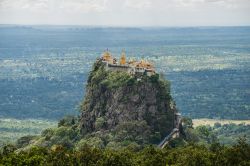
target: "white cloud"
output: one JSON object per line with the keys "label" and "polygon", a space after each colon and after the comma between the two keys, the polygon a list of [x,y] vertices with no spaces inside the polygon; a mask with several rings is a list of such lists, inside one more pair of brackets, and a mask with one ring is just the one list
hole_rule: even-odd
{"label": "white cloud", "polygon": [[95,25],[121,25],[125,26],[142,25],[156,26],[159,25],[163,26],[214,25],[250,25],[250,0],[0,0],[0,23],[14,23],[37,24],[72,24]]}
{"label": "white cloud", "polygon": [[143,9],[148,8],[152,6],[152,4],[151,0],[126,0],[124,4],[125,7],[139,9]]}
{"label": "white cloud", "polygon": [[106,11],[107,7],[106,6],[107,0],[72,0],[63,0],[60,7],[63,9],[68,10],[73,10],[85,12],[101,12]]}
{"label": "white cloud", "polygon": [[24,9],[30,11],[38,11],[36,12],[47,10],[52,10],[57,11],[61,10],[72,11],[93,12],[100,12],[105,11],[106,7],[106,4],[107,0],[0,0],[0,10],[9,10],[18,9],[16,10]]}

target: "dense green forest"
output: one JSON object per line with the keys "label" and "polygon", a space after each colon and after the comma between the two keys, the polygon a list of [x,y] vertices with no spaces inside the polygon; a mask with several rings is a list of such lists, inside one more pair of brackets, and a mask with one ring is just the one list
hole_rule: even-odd
{"label": "dense green forest", "polygon": [[250,165],[250,144],[246,143],[244,138],[240,138],[234,146],[227,147],[215,142],[208,146],[200,145],[191,143],[187,145],[174,148],[168,147],[164,149],[161,149],[151,146],[146,147],[142,149],[137,149],[137,147],[129,146],[125,148],[117,150],[109,149],[92,148],[88,146],[85,146],[81,149],[77,150],[69,150],[60,145],[52,147],[51,149],[39,147],[34,147],[28,151],[15,152],[16,147],[11,145],[5,146],[1,149],[0,161],[0,165],[28,165],[32,166],[39,165],[73,165],[96,166],[158,166],[173,165],[190,166],[194,165],[201,166],[220,166],[224,165],[231,166],[235,166],[239,165],[244,166]]}

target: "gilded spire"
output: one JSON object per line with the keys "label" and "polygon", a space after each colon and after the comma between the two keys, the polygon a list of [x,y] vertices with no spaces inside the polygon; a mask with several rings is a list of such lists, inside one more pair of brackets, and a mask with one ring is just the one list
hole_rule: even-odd
{"label": "gilded spire", "polygon": [[124,50],[123,49],[121,56],[120,63],[121,65],[125,65],[126,63],[126,55]]}

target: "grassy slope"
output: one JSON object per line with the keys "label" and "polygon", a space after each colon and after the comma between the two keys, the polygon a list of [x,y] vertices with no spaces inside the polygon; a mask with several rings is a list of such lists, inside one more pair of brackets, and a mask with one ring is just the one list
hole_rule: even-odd
{"label": "grassy slope", "polygon": [[219,123],[223,125],[226,124],[231,124],[229,123],[238,124],[236,125],[244,123],[247,124],[245,125],[250,124],[250,120],[229,120],[225,119],[221,120],[217,119],[209,119],[204,118],[200,119],[195,119],[191,120],[193,121],[193,126],[196,127],[202,125],[208,125],[212,126],[216,123]]}
{"label": "grassy slope", "polygon": [[37,135],[41,133],[41,131],[47,128],[54,127],[56,127],[57,123],[58,122],[45,120],[31,119],[20,120],[16,119],[10,119],[0,118],[0,146],[4,144],[5,143],[12,143],[22,136],[31,135]]}

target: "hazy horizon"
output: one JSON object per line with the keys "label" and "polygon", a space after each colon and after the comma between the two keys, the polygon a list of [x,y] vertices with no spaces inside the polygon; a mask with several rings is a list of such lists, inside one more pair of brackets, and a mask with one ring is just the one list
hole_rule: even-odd
{"label": "hazy horizon", "polygon": [[57,0],[15,0],[17,1],[0,0],[0,24],[29,25],[61,25],[84,26],[130,27],[186,27],[209,26],[250,26],[250,1],[246,0],[164,0],[93,0],[65,0],[61,1]]}
{"label": "hazy horizon", "polygon": [[89,25],[65,24],[0,24],[0,26],[7,26],[11,27],[16,26],[33,27],[65,27],[78,27],[95,28],[221,28],[226,27],[224,28],[237,27],[250,27],[250,23],[249,25],[213,25],[204,25],[188,26],[156,26],[152,25],[142,26],[130,25],[132,26],[127,25],[121,26],[123,25]]}

